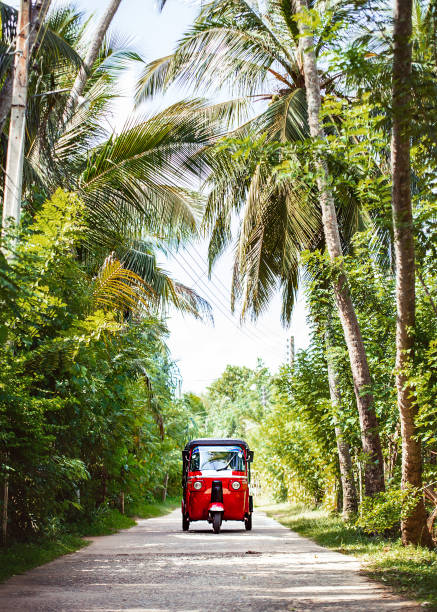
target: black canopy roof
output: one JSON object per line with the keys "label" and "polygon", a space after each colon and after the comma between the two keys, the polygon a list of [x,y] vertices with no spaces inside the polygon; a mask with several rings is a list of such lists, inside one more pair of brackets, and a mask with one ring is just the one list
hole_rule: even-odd
{"label": "black canopy roof", "polygon": [[239,446],[243,447],[247,450],[249,450],[249,446],[244,440],[238,439],[216,439],[203,438],[199,439],[195,439],[188,442],[185,447],[186,452],[196,446]]}

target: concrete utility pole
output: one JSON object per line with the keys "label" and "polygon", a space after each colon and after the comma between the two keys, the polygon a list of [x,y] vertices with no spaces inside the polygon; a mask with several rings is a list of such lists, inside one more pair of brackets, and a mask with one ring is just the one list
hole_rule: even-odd
{"label": "concrete utility pole", "polygon": [[295,351],[295,347],[294,336],[290,336],[290,337],[287,341],[287,361],[289,364],[291,369],[292,369],[294,365]]}
{"label": "concrete utility pole", "polygon": [[31,13],[31,0],[21,0],[18,20],[14,67],[14,75],[9,136],[8,143],[4,196],[2,228],[5,229],[9,218],[13,223],[18,224],[20,218],[22,190],[22,181],[24,157],[25,129],[28,80],[28,68]]}

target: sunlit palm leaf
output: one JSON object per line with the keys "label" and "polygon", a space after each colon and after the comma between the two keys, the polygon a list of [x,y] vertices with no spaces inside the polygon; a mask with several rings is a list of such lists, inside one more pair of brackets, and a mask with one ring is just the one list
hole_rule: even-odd
{"label": "sunlit palm leaf", "polygon": [[131,270],[125,268],[121,262],[110,255],[105,261],[97,277],[93,283],[93,301],[97,307],[106,307],[124,313],[125,311],[138,312],[142,309],[149,311],[151,306],[156,300],[156,295],[150,286],[146,284],[142,278]]}

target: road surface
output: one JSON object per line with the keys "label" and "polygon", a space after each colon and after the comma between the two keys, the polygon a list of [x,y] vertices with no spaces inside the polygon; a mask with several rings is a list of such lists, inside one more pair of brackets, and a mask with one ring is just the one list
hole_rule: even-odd
{"label": "road surface", "polygon": [[198,612],[339,611],[381,612],[419,609],[420,605],[395,596],[359,574],[359,562],[352,557],[329,551],[292,532],[261,513],[254,513],[254,531],[245,532],[242,523],[224,523],[222,532],[217,536],[207,523],[193,523],[187,533],[181,531],[180,510],[166,516],[147,520],[139,520],[137,526],[111,536],[93,538],[90,546],[19,576],[15,576],[0,586],[0,610],[27,612],[103,612],[115,611],[138,612]]}

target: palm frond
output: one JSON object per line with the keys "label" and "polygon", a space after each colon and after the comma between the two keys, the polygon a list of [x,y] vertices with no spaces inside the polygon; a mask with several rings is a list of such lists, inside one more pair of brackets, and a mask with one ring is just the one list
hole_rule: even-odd
{"label": "palm frond", "polygon": [[138,312],[142,309],[149,311],[151,306],[156,300],[156,296],[151,287],[146,284],[142,278],[131,270],[125,268],[121,262],[112,255],[107,257],[98,275],[93,283],[93,300],[96,307],[100,307],[109,308],[123,313],[127,311]]}
{"label": "palm frond", "polygon": [[286,73],[293,82],[299,72],[295,56],[286,36],[281,35],[277,28],[273,29],[265,17],[244,0],[220,0],[205,4],[193,26],[179,42],[174,54],[155,60],[146,66],[137,85],[136,98],[138,103],[160,91],[166,90],[170,84],[174,83],[183,88],[195,88],[196,94],[213,94],[225,87],[232,90],[238,96],[248,96],[261,93],[263,84],[268,81],[270,68],[276,69],[277,73]]}
{"label": "palm frond", "polygon": [[159,266],[156,259],[156,248],[153,243],[144,241],[137,241],[124,250],[122,256],[123,266],[141,277],[153,290],[159,303],[160,310],[165,313],[171,305],[179,311],[190,314],[199,319],[212,320],[211,308],[208,302],[192,289],[171,278],[168,273]]}
{"label": "palm frond", "polygon": [[81,176],[79,185],[85,201],[89,206],[91,215],[100,216],[105,215],[109,225],[115,228],[130,227],[133,232],[132,237],[138,237],[138,226],[158,234],[181,235],[194,232],[201,209],[201,201],[188,185],[195,180],[205,162],[201,154],[211,142],[215,129],[210,110],[205,110],[202,103],[194,101],[178,103],[158,115],[128,124],[120,134],[115,134],[89,154],[86,167]]}
{"label": "palm frond", "polygon": [[78,69],[82,66],[83,62],[80,55],[71,44],[70,44],[57,32],[47,27],[42,29],[41,34],[42,42],[38,49],[38,53],[36,59],[43,56],[45,65],[49,64],[53,67],[55,63],[59,66],[70,67],[72,66]]}

